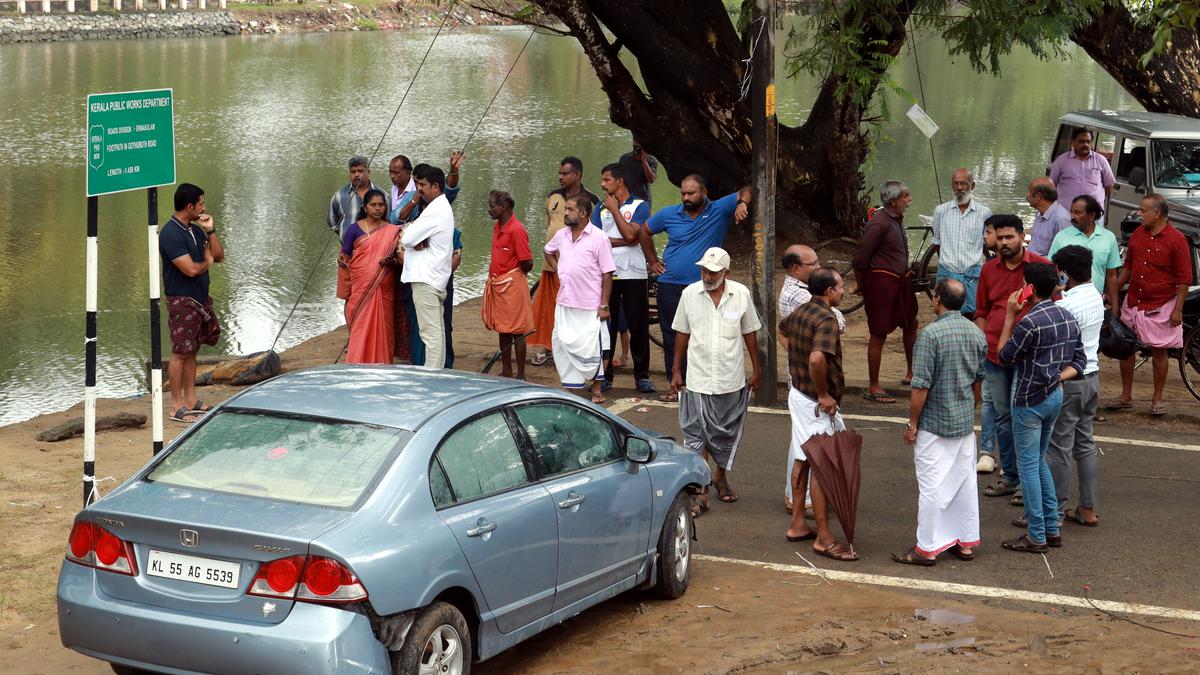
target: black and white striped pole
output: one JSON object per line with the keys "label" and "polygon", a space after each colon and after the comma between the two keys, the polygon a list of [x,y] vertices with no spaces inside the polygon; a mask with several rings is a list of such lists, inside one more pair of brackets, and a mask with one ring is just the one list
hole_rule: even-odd
{"label": "black and white striped pole", "polygon": [[148,205],[148,256],[151,357],[150,386],[152,402],[152,454],[157,455],[163,448],[162,366],[161,353],[160,305],[160,260],[158,238],[158,191],[155,186],[147,189]]}
{"label": "black and white striped pole", "polygon": [[98,245],[98,196],[89,196],[87,203],[86,275],[85,316],[85,376],[84,399],[83,501],[85,508],[93,501],[95,480],[95,431],[96,409],[97,325]]}

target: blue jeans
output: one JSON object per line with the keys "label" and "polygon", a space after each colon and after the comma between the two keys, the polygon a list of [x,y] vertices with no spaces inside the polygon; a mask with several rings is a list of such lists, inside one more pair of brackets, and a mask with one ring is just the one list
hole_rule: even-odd
{"label": "blue jeans", "polygon": [[978,282],[982,266],[977,264],[963,273],[957,273],[943,267],[939,266],[935,281],[940,281],[944,278],[950,278],[955,279],[964,284],[966,291],[965,300],[960,312],[971,319],[975,311]]}
{"label": "blue jeans", "polygon": [[1014,382],[1013,368],[1006,366],[999,366],[988,360],[985,364],[985,383],[989,389],[992,406],[995,412],[994,423],[995,439],[998,447],[1003,480],[1010,485],[1020,485],[1021,479],[1018,470],[1018,462],[1014,444],[1014,432],[1011,413],[1011,405]]}
{"label": "blue jeans", "polygon": [[[673,365],[675,353],[675,342],[676,334],[672,327],[673,322],[685,285],[659,283],[657,287],[657,294],[656,298],[660,328],[663,339],[663,348],[667,381],[670,383],[673,375]],[[686,353],[682,362],[684,379],[686,382]]]}
{"label": "blue jeans", "polygon": [[1047,536],[1058,536],[1060,532],[1057,494],[1046,459],[1046,453],[1063,400],[1063,392],[1060,386],[1045,400],[1034,406],[1011,408],[1012,425],[1023,495],[1024,512],[1028,522],[1028,538],[1034,542],[1044,544]]}
{"label": "blue jeans", "polygon": [[997,413],[992,401],[991,390],[985,383],[981,388],[981,440],[980,444],[981,454],[986,454],[995,457],[996,453],[996,423]]}

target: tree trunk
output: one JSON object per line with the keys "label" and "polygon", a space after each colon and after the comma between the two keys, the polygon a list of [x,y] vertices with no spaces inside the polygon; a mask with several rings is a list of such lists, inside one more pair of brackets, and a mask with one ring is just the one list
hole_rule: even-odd
{"label": "tree trunk", "polygon": [[1123,3],[1107,4],[1094,15],[1094,21],[1073,33],[1072,39],[1079,45],[1148,111],[1179,114],[1191,117],[1200,117],[1200,36],[1195,29],[1177,29],[1169,46],[1145,66],[1141,65],[1141,56],[1153,43],[1155,25],[1138,26]]}
{"label": "tree trunk", "polygon": [[[694,172],[706,177],[712,197],[730,193],[749,183],[751,150],[749,102],[739,99],[747,51],[720,0],[657,0],[648,3],[625,0],[535,0],[536,4],[561,21],[583,48],[608,97],[612,122],[630,130],[647,150],[658,157],[673,184]],[[797,129],[780,126],[776,206],[778,235],[788,241],[814,241],[847,233],[856,234],[866,208],[861,170],[870,142],[863,126],[864,106],[857,102],[871,98],[856,95],[843,79],[830,75],[823,84],[807,121]],[[841,25],[861,21],[862,44],[873,45],[882,54],[894,57],[902,46],[912,2],[851,3],[870,10],[844,14]],[[644,89],[617,56],[623,48],[636,58]],[[892,16],[887,29],[879,28],[878,16]],[[882,79],[883,67],[874,72],[873,90]],[[611,42],[603,29],[614,35]]]}

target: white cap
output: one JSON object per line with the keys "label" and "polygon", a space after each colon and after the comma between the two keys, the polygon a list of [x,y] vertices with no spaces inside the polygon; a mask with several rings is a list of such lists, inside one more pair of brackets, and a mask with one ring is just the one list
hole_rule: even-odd
{"label": "white cap", "polygon": [[730,269],[730,256],[725,250],[719,247],[713,247],[706,250],[700,261],[695,264],[703,267],[708,270],[714,272],[724,271]]}

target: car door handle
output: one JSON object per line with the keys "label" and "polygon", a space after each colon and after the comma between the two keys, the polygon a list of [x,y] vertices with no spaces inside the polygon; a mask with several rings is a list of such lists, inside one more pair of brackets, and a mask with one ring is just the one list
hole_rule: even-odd
{"label": "car door handle", "polygon": [[566,509],[583,503],[586,498],[584,495],[580,495],[573,491],[568,493],[567,498],[559,502],[558,503],[559,508]]}
{"label": "car door handle", "polygon": [[476,526],[467,530],[467,537],[477,537],[493,531],[497,528],[497,524],[482,518],[480,518],[477,522]]}

